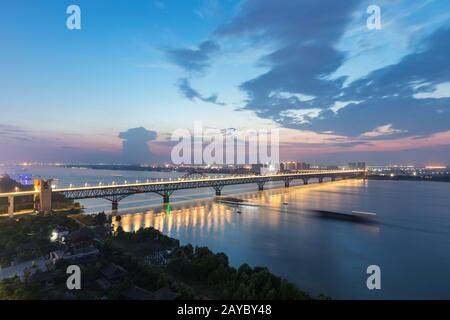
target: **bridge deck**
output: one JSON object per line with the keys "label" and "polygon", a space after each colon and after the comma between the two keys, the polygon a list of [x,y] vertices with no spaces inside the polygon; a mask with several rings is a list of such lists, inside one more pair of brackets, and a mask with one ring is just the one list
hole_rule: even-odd
{"label": "bridge deck", "polygon": [[[309,170],[307,171],[301,171],[293,173],[289,173],[266,175],[223,176],[219,177],[207,177],[191,179],[187,178],[174,180],[153,181],[142,183],[116,184],[80,187],[58,188],[53,189],[52,192],[61,193],[66,195],[78,193],[78,196],[69,196],[69,198],[77,199],[95,197],[109,196],[115,194],[114,189],[119,194],[129,194],[147,192],[155,192],[167,190],[174,190],[196,188],[223,186],[235,184],[260,183],[275,181],[282,181],[298,179],[356,175],[364,174],[365,170]],[[5,193],[0,193],[0,198],[24,196],[31,196],[39,193],[38,189],[30,191],[25,191]]]}

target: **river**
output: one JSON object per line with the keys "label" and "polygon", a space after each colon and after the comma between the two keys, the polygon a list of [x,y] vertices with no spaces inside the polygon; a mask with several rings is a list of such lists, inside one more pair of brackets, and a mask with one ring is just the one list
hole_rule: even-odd
{"label": "river", "polygon": [[[120,202],[120,213],[122,218],[119,224],[127,231],[138,230],[141,226],[154,227],[186,244],[207,246],[216,252],[225,252],[234,266],[246,262],[253,266],[266,266],[275,274],[285,277],[313,295],[321,293],[339,299],[450,299],[450,183],[441,182],[346,180],[305,186],[295,185],[285,189],[281,184],[266,185],[270,189],[258,193],[256,184],[224,187],[223,195],[237,195],[254,205],[239,207],[215,202],[213,189],[201,189],[175,192],[169,205],[162,205],[161,196],[154,194],[135,195]],[[26,167],[2,166],[0,172],[6,172],[15,178],[38,177],[54,177],[58,186],[106,183],[178,177],[180,173],[139,172],[80,169],[46,166],[30,166]],[[376,222],[369,224],[358,223],[324,218],[314,213],[315,209],[343,212],[360,211],[376,213]],[[381,269],[381,290],[368,290],[366,284],[367,275],[366,270],[369,265],[378,265]],[[105,200],[82,200],[87,213],[111,210],[110,203]]]}

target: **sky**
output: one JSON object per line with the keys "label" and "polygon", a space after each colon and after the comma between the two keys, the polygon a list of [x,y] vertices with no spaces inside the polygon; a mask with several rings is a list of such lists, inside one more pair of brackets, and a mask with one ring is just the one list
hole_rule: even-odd
{"label": "sky", "polygon": [[[141,0],[132,2],[124,0],[2,0],[0,14],[0,162],[34,161],[83,163],[92,162],[138,162],[169,161],[173,143],[170,139],[172,131],[182,128],[192,130],[194,121],[201,121],[204,127],[222,129],[280,129],[280,159],[327,164],[341,164],[351,161],[365,161],[369,164],[450,164],[450,1],[440,0],[409,1],[405,0],[314,0]],[[81,30],[69,30],[66,25],[69,5],[80,6]],[[369,29],[366,23],[371,14],[366,11],[371,4],[380,7],[381,29]]]}

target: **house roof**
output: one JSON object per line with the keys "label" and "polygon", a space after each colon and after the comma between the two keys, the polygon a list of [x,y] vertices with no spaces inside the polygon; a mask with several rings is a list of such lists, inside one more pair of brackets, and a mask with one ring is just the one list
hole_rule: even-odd
{"label": "house roof", "polygon": [[106,277],[108,279],[112,279],[123,276],[128,273],[127,272],[124,268],[113,263],[111,263],[101,270],[102,275]]}

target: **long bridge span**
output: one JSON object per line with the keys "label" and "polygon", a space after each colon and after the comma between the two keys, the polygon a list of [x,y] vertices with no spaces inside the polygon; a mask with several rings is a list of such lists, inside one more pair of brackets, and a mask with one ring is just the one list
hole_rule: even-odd
{"label": "long bridge span", "polygon": [[0,193],[0,198],[8,198],[8,214],[14,214],[14,198],[24,196],[34,196],[35,211],[48,212],[52,211],[52,194],[59,194],[64,195],[67,199],[76,200],[98,198],[109,200],[112,204],[112,209],[117,211],[120,200],[132,195],[146,193],[155,193],[161,195],[164,203],[168,203],[173,192],[177,190],[212,187],[215,191],[216,196],[220,196],[222,189],[226,186],[233,185],[254,183],[258,186],[258,190],[264,190],[264,185],[268,182],[284,181],[285,187],[289,187],[293,180],[303,180],[303,184],[308,184],[309,180],[315,178],[321,183],[325,177],[334,181],[337,179],[344,179],[362,177],[365,175],[365,170],[359,169],[354,170],[306,170],[293,173],[281,173],[265,175],[237,175],[215,177],[198,174],[189,174],[175,180],[163,180],[147,182],[143,183],[117,184],[77,187],[59,188],[52,188],[51,184],[51,180],[36,180],[34,190],[28,191],[5,193]]}

